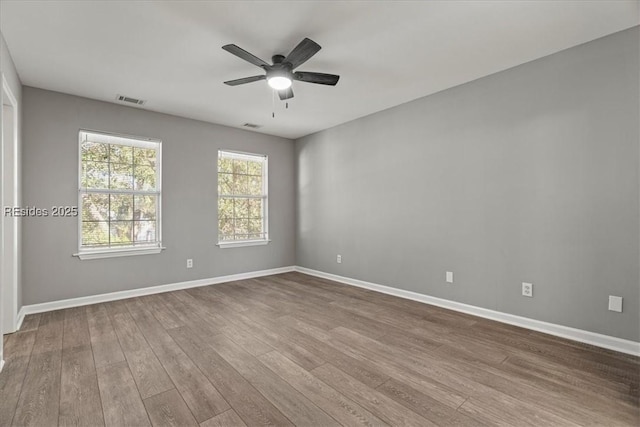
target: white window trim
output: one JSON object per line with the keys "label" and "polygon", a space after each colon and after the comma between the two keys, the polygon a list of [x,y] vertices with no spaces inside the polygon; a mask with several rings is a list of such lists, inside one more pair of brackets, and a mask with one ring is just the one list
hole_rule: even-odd
{"label": "white window trim", "polygon": [[268,239],[263,240],[256,240],[238,241],[234,241],[220,242],[215,245],[218,246],[222,249],[226,249],[239,247],[256,246],[267,245],[272,240]]}
{"label": "white window trim", "polygon": [[[162,174],[161,168],[162,162],[162,141],[157,139],[86,129],[79,129],[78,136],[78,209],[79,213],[78,222],[78,252],[71,255],[77,257],[81,260],[87,260],[131,256],[157,254],[166,248],[162,246],[161,223],[162,225],[161,214],[162,192],[161,188]],[[158,199],[158,208],[156,212],[157,226],[156,232],[158,239],[157,243],[152,244],[103,248],[82,248],[82,138],[82,133],[91,133],[95,135],[99,135],[102,142],[111,143],[117,143],[121,140],[135,140],[139,143],[138,147],[145,147],[145,143],[152,144],[153,148],[157,148],[156,166],[157,182],[157,188],[156,192]]]}
{"label": "white window trim", "polygon": [[[218,240],[216,246],[222,249],[226,249],[242,247],[257,246],[266,245],[272,241],[269,238],[268,202],[269,198],[268,189],[268,155],[243,152],[225,149],[218,149],[218,160],[221,152],[233,155],[227,157],[236,157],[240,159],[253,160],[257,157],[261,157],[264,158],[263,167],[263,196],[261,197],[263,200],[263,225],[265,238],[263,239],[236,241],[222,241]],[[218,213],[218,203],[220,196],[218,192],[216,200],[216,216]],[[219,176],[219,172],[218,163],[216,160],[216,180]],[[217,231],[219,237],[219,228]]]}
{"label": "white window trim", "polygon": [[118,257],[129,256],[146,255],[157,254],[167,248],[163,247],[151,246],[152,247],[127,247],[123,248],[106,250],[102,249],[94,251],[86,250],[72,255],[82,260],[87,260]]}

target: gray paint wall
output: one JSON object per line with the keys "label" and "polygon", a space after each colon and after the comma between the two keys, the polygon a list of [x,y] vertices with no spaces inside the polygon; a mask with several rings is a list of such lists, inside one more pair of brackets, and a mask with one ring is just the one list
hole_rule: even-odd
{"label": "gray paint wall", "polygon": [[[290,140],[118,105],[24,86],[23,96],[24,132],[24,205],[46,208],[56,205],[77,205],[78,189],[78,130],[82,128],[162,139],[162,239],[167,249],[160,254],[82,261],[71,255],[78,251],[78,218],[24,218],[23,225],[23,300],[24,305],[117,291],[294,265],[295,261],[295,154],[294,143]],[[216,172],[217,152],[219,148],[267,154],[269,158],[269,227],[271,242],[265,246],[225,249],[217,248],[217,181]],[[194,259],[194,268],[186,269],[186,258]]]}
{"label": "gray paint wall", "polygon": [[[522,316],[632,340],[639,341],[639,258],[639,33],[637,27],[297,140],[297,264],[305,267]],[[608,295],[624,296],[624,313],[607,311]],[[522,281],[534,282],[534,298],[521,297]],[[455,284],[445,285],[446,270],[454,272]],[[342,264],[336,264],[336,254],[342,254]]]}

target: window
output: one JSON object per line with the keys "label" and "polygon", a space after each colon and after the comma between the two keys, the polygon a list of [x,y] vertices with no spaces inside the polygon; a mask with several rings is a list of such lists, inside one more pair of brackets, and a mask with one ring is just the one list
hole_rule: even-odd
{"label": "window", "polygon": [[79,236],[79,255],[81,259],[115,256],[157,253],[161,250],[160,230],[161,180],[160,166],[161,162],[161,145],[160,141],[85,131],[80,131],[79,136],[80,143],[79,200],[80,213]]}
{"label": "window", "polygon": [[246,154],[219,150],[218,155],[218,244],[222,247],[228,247],[264,244],[268,243],[267,201],[267,157],[263,155]]}

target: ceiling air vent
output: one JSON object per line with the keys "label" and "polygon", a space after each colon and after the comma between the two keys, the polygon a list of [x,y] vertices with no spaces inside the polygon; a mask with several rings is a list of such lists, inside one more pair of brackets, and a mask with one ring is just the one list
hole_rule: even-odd
{"label": "ceiling air vent", "polygon": [[250,123],[245,123],[241,126],[250,128],[255,129],[257,129],[261,127],[261,126],[256,124]]}
{"label": "ceiling air vent", "polygon": [[116,99],[119,101],[124,102],[130,103],[138,105],[143,105],[147,102],[146,101],[126,96],[121,95],[117,95]]}

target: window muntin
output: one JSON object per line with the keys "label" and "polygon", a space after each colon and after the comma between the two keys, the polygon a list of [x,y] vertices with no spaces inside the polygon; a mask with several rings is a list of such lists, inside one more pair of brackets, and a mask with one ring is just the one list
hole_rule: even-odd
{"label": "window muntin", "polygon": [[219,150],[218,155],[218,243],[222,245],[243,242],[267,242],[268,236],[267,205],[268,201],[267,190],[267,156]]}
{"label": "window muntin", "polygon": [[87,131],[79,131],[79,158],[80,162],[79,179],[79,248],[81,253],[161,248],[160,218],[161,196],[161,145],[160,141]]}

